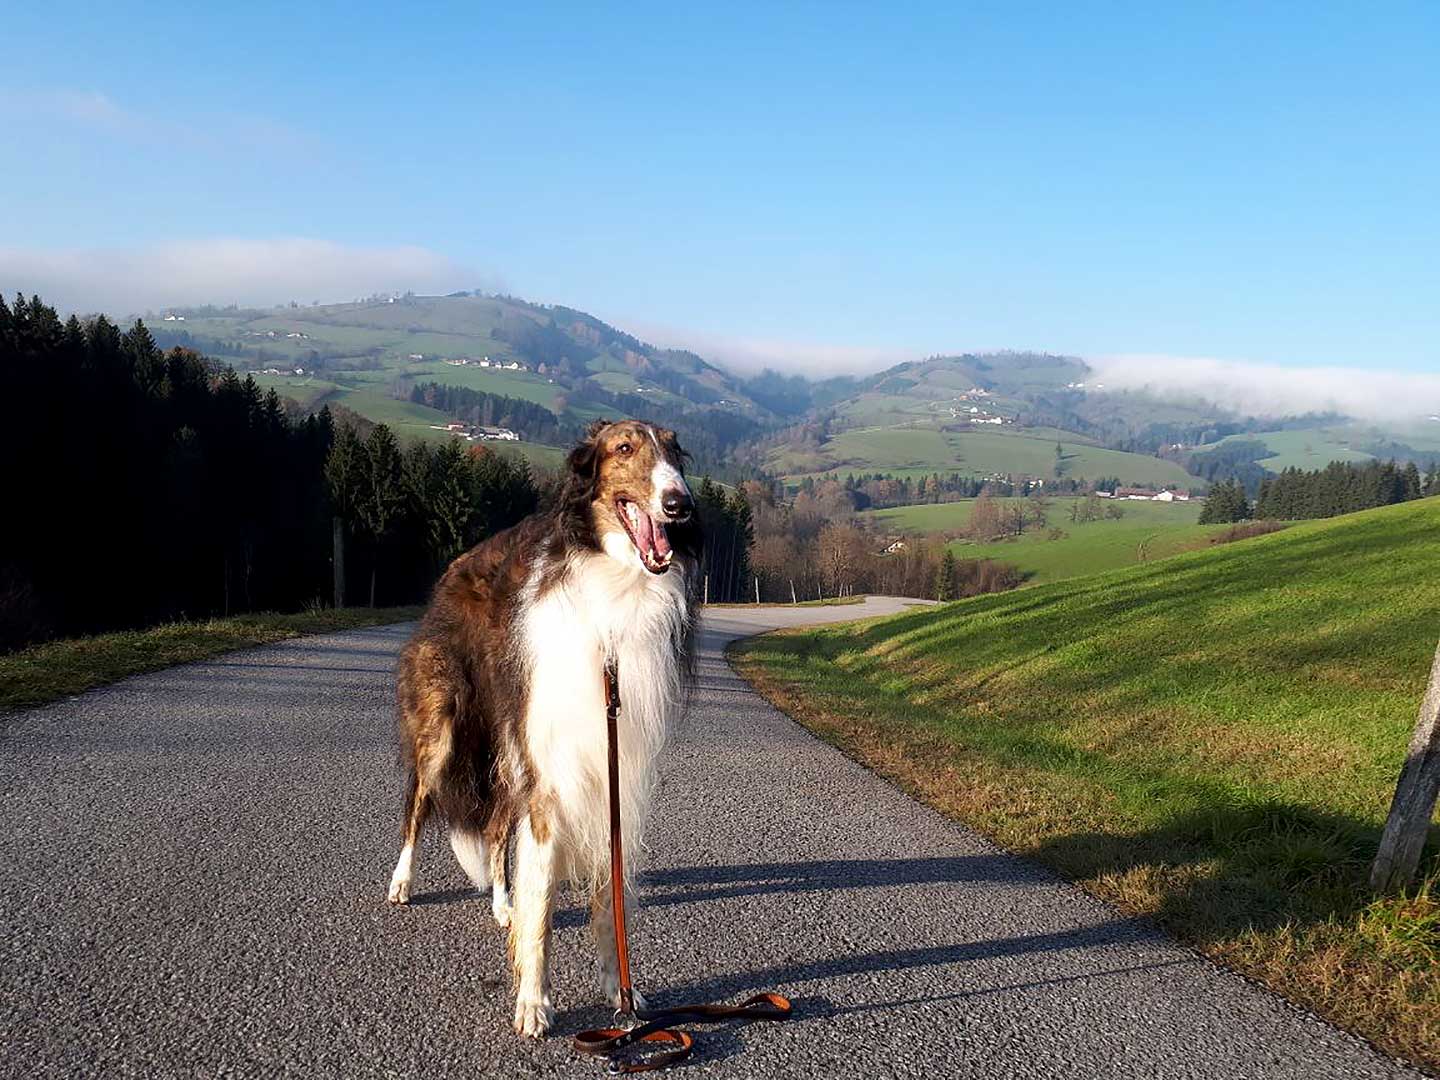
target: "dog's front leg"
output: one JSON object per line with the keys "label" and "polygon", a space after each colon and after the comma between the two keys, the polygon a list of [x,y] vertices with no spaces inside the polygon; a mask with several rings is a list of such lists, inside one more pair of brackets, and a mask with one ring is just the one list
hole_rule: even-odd
{"label": "dog's front leg", "polygon": [[550,998],[549,964],[552,912],[555,890],[555,840],[551,818],[544,810],[532,805],[531,812],[517,828],[515,855],[515,884],[509,942],[511,963],[516,987],[515,1030],[522,1035],[539,1038],[552,1026],[555,1014]]}
{"label": "dog's front leg", "polygon": [[[620,993],[619,966],[611,900],[612,891],[608,881],[596,888],[591,897],[591,930],[595,941],[602,996],[613,1008],[621,1008]],[[633,890],[626,888],[625,893],[625,911],[627,928],[633,925],[636,906]],[[646,1008],[646,1001],[638,991],[633,991],[633,1004],[638,1009]]]}

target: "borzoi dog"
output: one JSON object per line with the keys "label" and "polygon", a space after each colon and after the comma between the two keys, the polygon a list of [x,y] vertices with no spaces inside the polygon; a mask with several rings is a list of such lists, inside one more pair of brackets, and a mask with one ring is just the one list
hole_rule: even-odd
{"label": "borzoi dog", "polygon": [[[491,886],[494,917],[508,932],[516,996],[514,1027],[520,1034],[539,1038],[554,1022],[549,975],[552,908],[558,883],[568,879],[588,891],[603,995],[618,1005],[618,974],[610,906],[604,674],[608,663],[618,671],[623,707],[619,723],[622,822],[629,852],[638,851],[662,744],[679,711],[690,670],[702,536],[682,467],[686,456],[671,431],[636,421],[597,421],[567,459],[568,473],[559,503],[476,546],[450,564],[413,639],[401,654],[398,675],[398,729],[406,775],[403,846],[388,889],[391,903],[409,902],[421,829],[432,809],[445,817],[455,857],[477,887]],[[513,841],[513,881],[506,858]]]}

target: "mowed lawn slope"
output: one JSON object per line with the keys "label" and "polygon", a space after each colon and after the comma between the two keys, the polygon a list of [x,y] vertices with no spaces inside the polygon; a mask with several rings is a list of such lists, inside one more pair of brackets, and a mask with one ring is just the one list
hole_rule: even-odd
{"label": "mowed lawn slope", "polygon": [[736,662],[781,707],[917,795],[1127,909],[1154,917],[1174,933],[1387,1048],[1433,1067],[1440,1064],[1440,907],[1424,887],[1407,899],[1376,899],[1364,879],[1406,748],[1440,629],[1440,498],[1320,522],[1133,568],[863,623],[768,635],[740,645]]}

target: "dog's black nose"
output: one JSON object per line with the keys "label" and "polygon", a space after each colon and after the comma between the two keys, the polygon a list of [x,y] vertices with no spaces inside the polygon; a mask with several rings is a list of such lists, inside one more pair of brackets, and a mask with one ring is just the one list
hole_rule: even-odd
{"label": "dog's black nose", "polygon": [[661,503],[663,510],[672,521],[681,522],[687,521],[693,513],[693,502],[688,492],[681,489],[671,489],[663,493]]}

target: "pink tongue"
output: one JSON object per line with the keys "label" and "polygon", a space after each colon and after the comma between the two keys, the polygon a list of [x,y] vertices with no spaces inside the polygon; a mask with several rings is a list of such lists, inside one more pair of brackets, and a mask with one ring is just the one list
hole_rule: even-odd
{"label": "pink tongue", "polygon": [[636,516],[638,523],[636,530],[636,540],[642,556],[650,554],[656,547],[652,521],[649,515],[637,507],[638,512]]}
{"label": "pink tongue", "polygon": [[657,553],[662,559],[668,557],[671,553],[671,548],[665,526],[661,524],[654,524],[653,531],[654,546]]}

